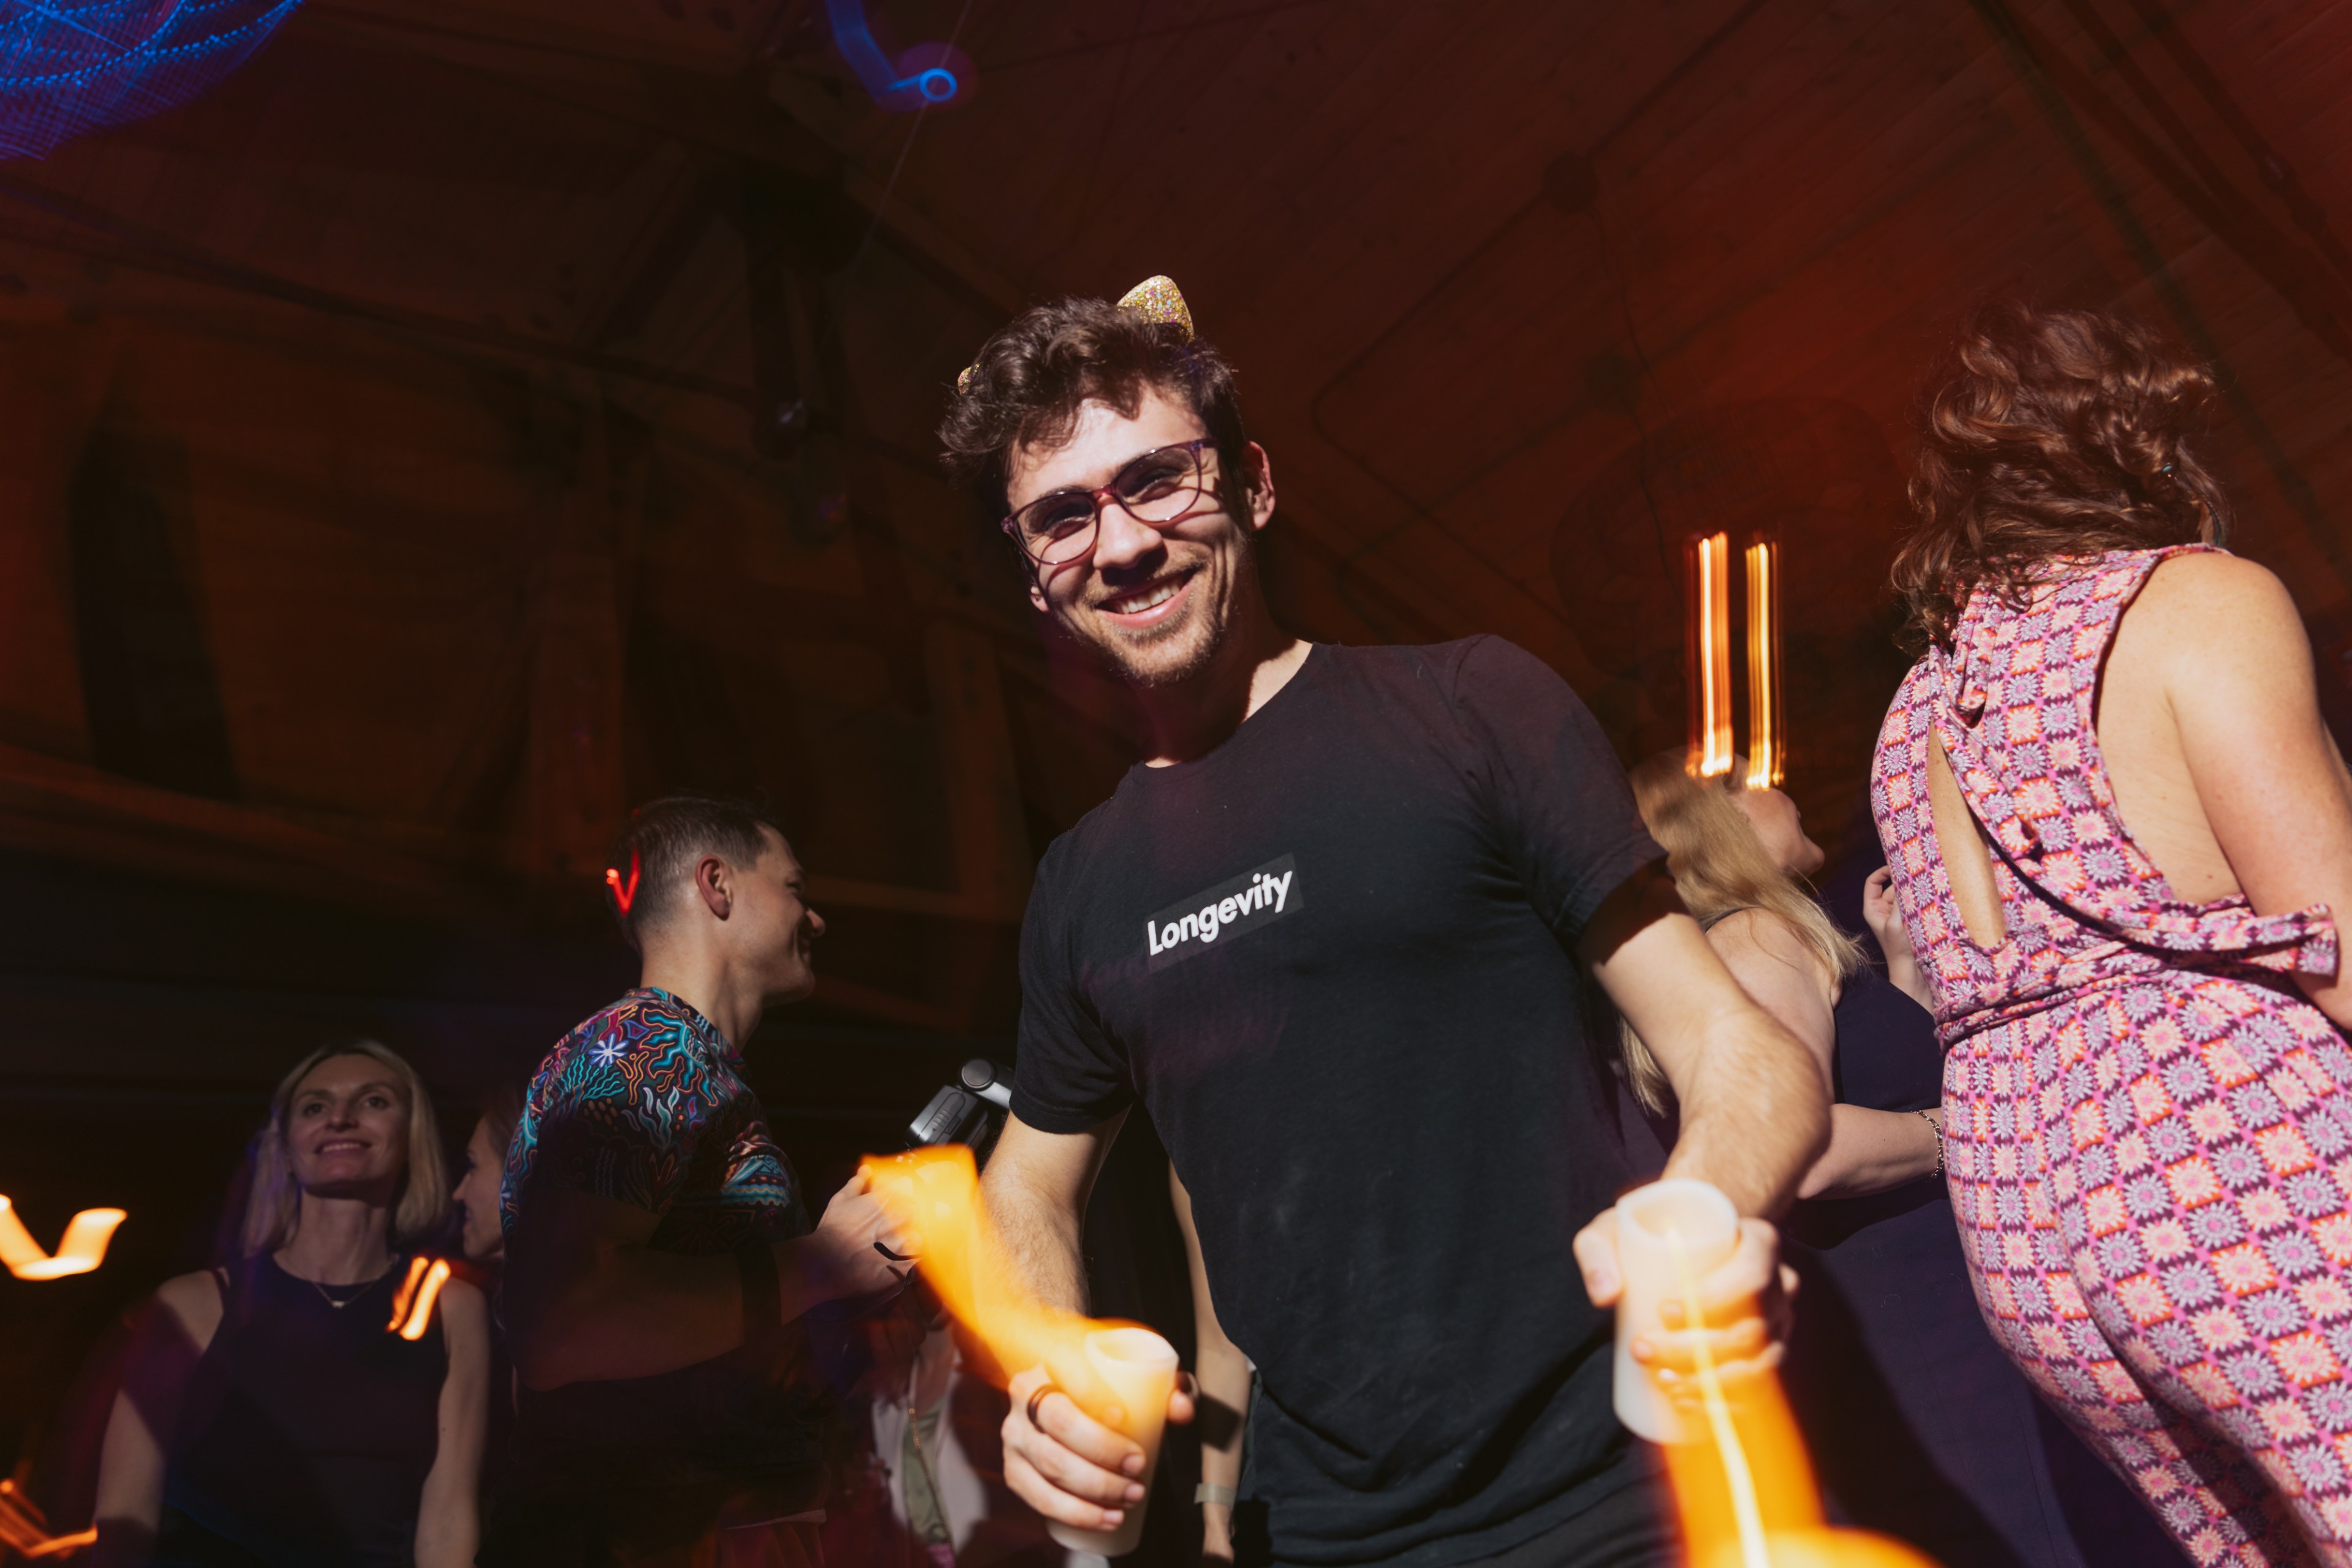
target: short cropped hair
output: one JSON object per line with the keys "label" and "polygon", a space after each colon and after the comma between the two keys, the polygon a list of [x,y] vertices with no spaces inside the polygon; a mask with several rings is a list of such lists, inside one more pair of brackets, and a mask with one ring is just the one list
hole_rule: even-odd
{"label": "short cropped hair", "polygon": [[308,1053],[284,1076],[271,1094],[268,1122],[254,1140],[245,1218],[240,1228],[240,1251],[248,1257],[289,1244],[299,1227],[301,1192],[287,1135],[293,1099],[307,1076],[324,1061],[344,1055],[366,1056],[382,1065],[404,1097],[409,1119],[404,1175],[390,1227],[392,1245],[396,1249],[431,1235],[447,1217],[449,1187],[431,1100],[415,1067],[388,1047],[370,1039],[333,1040]]}
{"label": "short cropped hair", "polygon": [[768,847],[763,832],[771,829],[782,838],[782,830],[768,810],[751,801],[730,797],[688,792],[660,797],[635,809],[615,839],[608,863],[606,895],[624,934],[633,947],[641,946],[641,935],[665,922],[703,855],[716,854],[744,869],[755,865]]}
{"label": "short cropped hair", "polygon": [[1907,603],[1914,641],[1948,643],[1972,593],[1982,588],[2019,607],[2049,560],[2190,542],[2221,542],[2228,523],[2223,490],[2189,445],[2218,398],[2214,373],[2147,325],[2126,316],[2083,310],[2041,310],[2006,299],[1987,305],[1968,323],[1932,380],[1909,496],[1917,520],[1892,566],[1894,585]]}
{"label": "short cropped hair", "polygon": [[1229,510],[1242,516],[1249,477],[1248,442],[1232,368],[1214,347],[1175,323],[1152,320],[1098,298],[1073,298],[1033,308],[1001,329],[982,347],[963,390],[954,394],[939,431],[946,469],[992,526],[1008,513],[1007,486],[1013,456],[1027,446],[1055,445],[1067,439],[1085,403],[1097,401],[1132,417],[1148,388],[1186,404],[1196,413],[1220,455],[1221,497]]}

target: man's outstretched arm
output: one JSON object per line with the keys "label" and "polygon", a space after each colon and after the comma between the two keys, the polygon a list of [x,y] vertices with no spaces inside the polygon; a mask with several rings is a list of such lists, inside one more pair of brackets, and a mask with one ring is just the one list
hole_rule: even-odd
{"label": "man's outstretched arm", "polygon": [[1784,1209],[1829,1137],[1829,1092],[1818,1063],[1802,1041],[1747,994],[1682,904],[1662,862],[1654,862],[1612,893],[1590,924],[1580,946],[1603,988],[1670,1079],[1679,1104],[1680,1134],[1665,1174],[1709,1181],[1726,1193],[1743,1215],[1770,1218]]}
{"label": "man's outstretched arm", "polygon": [[[1051,1306],[1083,1313],[1087,1303],[1081,1236],[1086,1203],[1124,1114],[1077,1134],[1053,1134],[1032,1127],[1015,1115],[1010,1117],[982,1175],[982,1194],[990,1218],[1017,1271],[1035,1297]],[[1116,1531],[1126,1508],[1143,1500],[1143,1451],[1130,1439],[1087,1416],[1067,1395],[1055,1390],[1037,1399],[1032,1421],[1031,1397],[1055,1382],[1055,1373],[1042,1367],[1009,1368],[1012,1407],[1003,1427],[1006,1480],[1017,1495],[1048,1519],[1089,1531]],[[1192,1419],[1192,1401],[1181,1389],[1171,1398],[1169,1418],[1179,1423]]]}
{"label": "man's outstretched arm", "polygon": [[1027,1124],[1016,1113],[1010,1115],[982,1176],[982,1194],[989,1215],[1015,1270],[1035,1298],[1050,1306],[1079,1314],[1087,1311],[1082,1236],[1085,1209],[1102,1165],[1124,1119],[1124,1113],[1076,1134],[1046,1133]]}
{"label": "man's outstretched arm", "polygon": [[[726,1354],[746,1342],[741,1268],[733,1255],[687,1255],[654,1249],[648,1245],[661,1218],[647,1209],[592,1193],[550,1185],[533,1194],[524,1218],[509,1238],[504,1292],[515,1364],[525,1384],[541,1391],[580,1381],[636,1378],[671,1371]],[[911,1251],[860,1176],[837,1193],[814,1232],[772,1247],[784,1322],[830,1300],[877,1293],[893,1287],[908,1265],[884,1259],[876,1241],[902,1255]]]}
{"label": "man's outstretched arm", "polygon": [[[1664,1071],[1680,1103],[1680,1134],[1664,1174],[1707,1181],[1724,1191],[1743,1217],[1738,1250],[1700,1282],[1700,1304],[1710,1315],[1712,1354],[1728,1367],[1753,1357],[1771,1358],[1791,1280],[1780,1265],[1778,1236],[1769,1220],[1794,1197],[1803,1176],[1826,1146],[1830,1131],[1829,1088],[1811,1052],[1741,988],[1682,904],[1662,862],[1653,862],[1612,893],[1590,923],[1579,947],[1605,990]],[[1591,1296],[1598,1306],[1613,1305],[1622,1289],[1612,1208],[1578,1236],[1574,1248]],[[1635,1352],[1656,1365],[1686,1366],[1694,1351],[1687,1332]]]}

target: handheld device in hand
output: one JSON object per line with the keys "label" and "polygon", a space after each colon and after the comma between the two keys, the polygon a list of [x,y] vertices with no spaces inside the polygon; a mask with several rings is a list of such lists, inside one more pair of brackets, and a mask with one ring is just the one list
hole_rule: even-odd
{"label": "handheld device in hand", "polygon": [[976,1164],[984,1164],[1011,1106],[1011,1071],[985,1058],[974,1058],[962,1065],[958,1082],[941,1087],[908,1126],[907,1147],[915,1148],[945,1144],[965,1144],[972,1148]]}

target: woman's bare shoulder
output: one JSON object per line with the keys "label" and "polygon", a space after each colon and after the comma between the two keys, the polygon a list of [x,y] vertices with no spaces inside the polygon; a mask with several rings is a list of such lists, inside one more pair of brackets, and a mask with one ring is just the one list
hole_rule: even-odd
{"label": "woman's bare shoulder", "polygon": [[450,1368],[453,1374],[465,1367],[478,1373],[488,1366],[491,1330],[487,1293],[477,1285],[460,1277],[447,1279],[436,1302],[439,1321],[451,1354]]}
{"label": "woman's bare shoulder", "polygon": [[2234,690],[2249,678],[2270,685],[2290,663],[2307,674],[2309,641],[2301,616],[2285,584],[2267,567],[2227,553],[2198,552],[2171,557],[2159,564],[2127,612],[2117,633],[2116,656],[2125,669],[2137,667],[2160,678],[2172,691]]}
{"label": "woman's bare shoulder", "polygon": [[1727,914],[1707,929],[1710,939],[1726,958],[1741,952],[1763,955],[1809,971],[1822,967],[1820,958],[1791,921],[1772,910],[1753,906]]}
{"label": "woman's bare shoulder", "polygon": [[446,1280],[441,1293],[442,1302],[469,1315],[487,1312],[488,1295],[478,1285],[462,1277],[454,1275]]}
{"label": "woman's bare shoulder", "polygon": [[221,1322],[225,1306],[218,1280],[214,1271],[203,1270],[168,1278],[155,1290],[154,1303],[159,1312],[174,1321],[199,1351],[207,1345]]}
{"label": "woman's bare shoulder", "polygon": [[2241,617],[2279,620],[2300,630],[2301,622],[2289,590],[2274,572],[2257,562],[2228,553],[2200,551],[2172,556],[2157,565],[2132,607],[2135,618],[2156,617],[2178,623],[2181,629],[2209,628],[2217,637],[2233,632]]}
{"label": "woman's bare shoulder", "polygon": [[452,1277],[446,1281],[439,1298],[445,1323],[467,1332],[487,1332],[488,1325],[488,1295],[479,1286],[463,1278]]}
{"label": "woman's bare shoulder", "polygon": [[192,1309],[204,1312],[218,1312],[221,1301],[218,1280],[212,1270],[200,1270],[169,1278],[157,1288],[156,1299],[185,1318]]}

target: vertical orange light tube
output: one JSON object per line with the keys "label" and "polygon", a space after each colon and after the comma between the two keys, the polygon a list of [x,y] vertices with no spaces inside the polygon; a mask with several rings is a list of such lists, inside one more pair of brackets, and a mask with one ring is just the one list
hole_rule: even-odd
{"label": "vertical orange light tube", "polygon": [[419,1340],[427,1330],[437,1297],[452,1272],[447,1260],[420,1255],[413,1259],[405,1278],[395,1292],[391,1318],[385,1328],[408,1341]]}
{"label": "vertical orange light tube", "polygon": [[1745,550],[1748,623],[1748,677],[1749,706],[1749,768],[1744,782],[1749,789],[1769,788],[1781,783],[1785,772],[1780,707],[1779,592],[1777,545],[1769,540],[1758,540]]}
{"label": "vertical orange light tube", "polygon": [[398,1333],[403,1329],[408,1318],[416,1290],[431,1266],[431,1260],[422,1254],[413,1258],[403,1282],[395,1291],[390,1320],[386,1326],[388,1332]]}
{"label": "vertical orange light tube", "polygon": [[1733,764],[1730,670],[1729,549],[1727,535],[1720,532],[1695,540],[1692,547],[1692,735],[1688,768],[1698,778],[1717,778],[1729,771]]}

